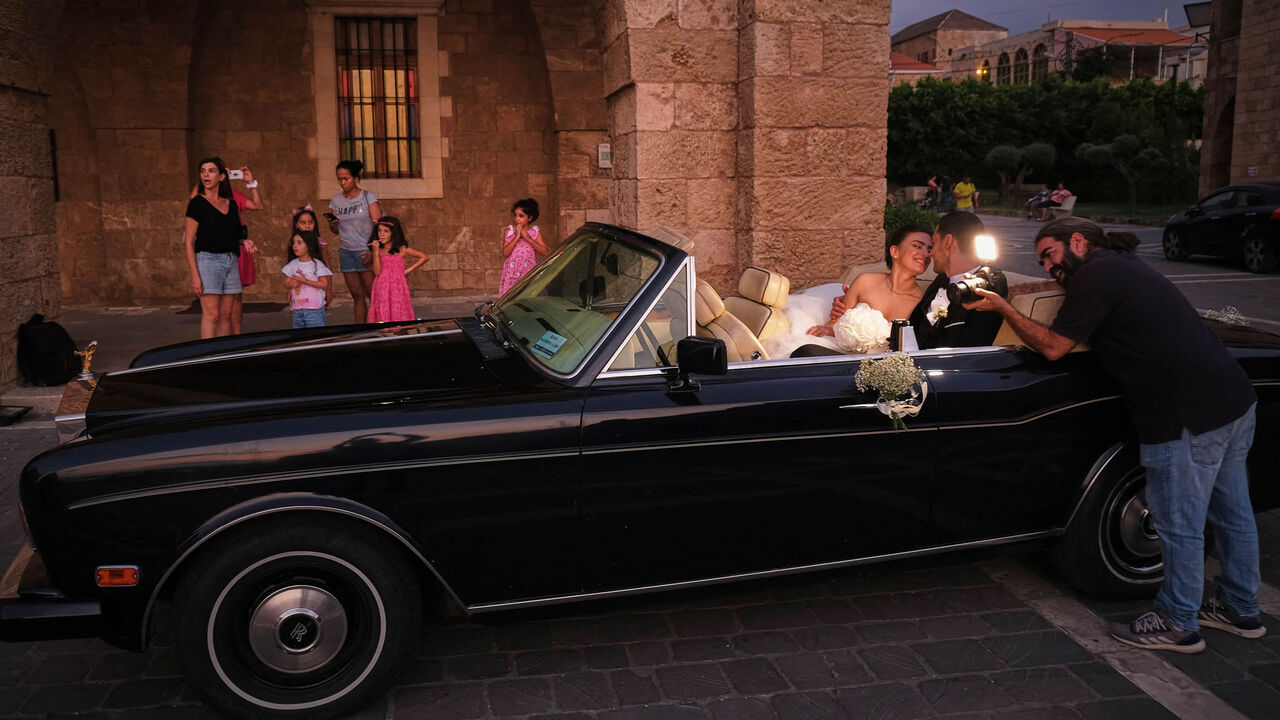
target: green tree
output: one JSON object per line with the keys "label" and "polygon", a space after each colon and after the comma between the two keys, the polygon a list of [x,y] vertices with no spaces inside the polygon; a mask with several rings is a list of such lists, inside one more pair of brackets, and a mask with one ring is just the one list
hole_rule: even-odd
{"label": "green tree", "polygon": [[1137,185],[1147,174],[1160,174],[1168,171],[1170,163],[1156,148],[1150,147],[1143,148],[1141,139],[1131,134],[1119,135],[1109,144],[1082,143],[1076,150],[1077,157],[1092,165],[1111,168],[1122,178],[1127,187],[1131,211],[1135,211],[1137,206]]}
{"label": "green tree", "polygon": [[[1027,176],[1038,169],[1045,170],[1052,166],[1056,158],[1056,151],[1052,146],[1045,143],[1031,143],[1019,149],[1011,145],[998,145],[988,152],[985,159],[987,165],[998,174],[1000,181],[999,195],[1002,201],[1008,202],[1011,198],[1011,185],[1021,186]],[[1011,176],[1015,177],[1011,183]]]}

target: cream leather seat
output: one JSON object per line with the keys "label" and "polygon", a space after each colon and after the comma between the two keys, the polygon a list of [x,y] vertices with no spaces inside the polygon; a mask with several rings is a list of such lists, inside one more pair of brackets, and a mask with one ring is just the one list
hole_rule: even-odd
{"label": "cream leather seat", "polygon": [[699,280],[696,287],[695,307],[697,328],[697,335],[704,337],[719,338],[725,342],[729,362],[747,361],[761,359],[770,359],[758,339],[744,323],[731,313],[726,311],[725,304],[719,295],[709,283]]}
{"label": "cream leather seat", "polygon": [[739,296],[731,296],[722,299],[726,310],[742,321],[759,340],[764,340],[775,334],[788,332],[790,328],[789,322],[782,310],[786,303],[790,287],[789,280],[781,274],[749,266],[741,275],[738,285]]}

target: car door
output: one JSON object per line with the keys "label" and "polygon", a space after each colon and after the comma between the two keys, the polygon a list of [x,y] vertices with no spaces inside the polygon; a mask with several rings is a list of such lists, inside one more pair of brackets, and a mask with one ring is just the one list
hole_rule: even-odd
{"label": "car door", "polygon": [[1022,347],[984,348],[955,349],[950,356],[932,359],[930,370],[932,418],[939,427],[935,491],[931,495],[930,544],[945,545],[1040,535],[1061,527],[1092,467],[1121,438],[1132,438],[1134,433],[1113,378],[1103,370],[1091,351],[1073,352],[1052,363],[1034,351]]}
{"label": "car door", "polygon": [[1190,252],[1217,255],[1229,254],[1230,222],[1235,196],[1234,189],[1227,189],[1210,195],[1198,204],[1198,209],[1189,221],[1187,226],[1188,248]]}
{"label": "car door", "polygon": [[853,357],[733,363],[726,375],[693,378],[701,385],[696,391],[672,392],[667,373],[654,368],[604,372],[590,387],[583,412],[582,507],[586,592],[770,572],[844,561],[917,548],[925,536],[936,439],[928,403],[918,417],[909,419],[910,432],[897,432],[875,406],[875,396],[857,391],[854,378],[861,363]]}

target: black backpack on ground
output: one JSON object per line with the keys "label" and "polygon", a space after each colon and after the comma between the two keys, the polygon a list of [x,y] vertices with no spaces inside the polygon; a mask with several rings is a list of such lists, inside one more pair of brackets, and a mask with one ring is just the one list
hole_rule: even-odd
{"label": "black backpack on ground", "polygon": [[75,353],[76,347],[67,331],[58,323],[44,320],[43,314],[35,313],[28,322],[18,326],[17,362],[21,374],[32,384],[49,386],[65,384],[79,372],[81,364]]}

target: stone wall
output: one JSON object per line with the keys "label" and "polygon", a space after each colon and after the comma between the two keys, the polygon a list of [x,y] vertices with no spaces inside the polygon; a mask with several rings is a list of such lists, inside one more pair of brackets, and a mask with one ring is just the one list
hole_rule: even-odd
{"label": "stone wall", "polygon": [[[1272,182],[1280,181],[1280,77],[1275,70],[1275,58],[1280,57],[1280,4],[1269,0],[1245,0],[1240,27],[1234,120],[1234,133],[1230,167],[1230,183],[1241,183],[1267,181]],[[1256,174],[1250,175],[1250,167]]]}
{"label": "stone wall", "polygon": [[6,198],[5,219],[0,225],[0,247],[5,261],[0,264],[0,296],[5,297],[0,314],[0,389],[18,382],[16,329],[35,313],[43,313],[47,319],[58,319],[61,310],[54,214],[55,191],[49,119],[50,72],[56,24],[62,5],[61,0],[0,0],[0,96],[0,194]]}
{"label": "stone wall", "polygon": [[[249,165],[259,179],[266,211],[246,214],[251,236],[264,250],[258,258],[258,283],[246,291],[246,301],[286,299],[282,275],[292,208],[308,202],[322,212],[330,198],[315,196],[316,130],[312,56],[306,7],[290,0],[235,0],[219,2],[121,4],[82,0],[69,7],[59,34],[66,52],[58,58],[53,120],[59,134],[59,161],[73,170],[70,191],[58,208],[63,290],[70,303],[121,305],[190,302],[182,237],[183,215],[199,158],[218,154],[231,166]],[[443,161],[445,198],[383,200],[382,212],[400,217],[412,245],[430,254],[430,262],[408,279],[417,295],[477,297],[494,295],[501,275],[501,233],[515,199],[532,195],[543,205],[539,222],[549,239],[561,234],[556,163],[562,151],[554,132],[555,117],[539,26],[525,3],[451,0],[438,22],[438,42],[442,57],[441,91],[447,110],[440,122],[448,152]],[[571,185],[572,221],[608,219],[605,190],[579,194]],[[593,94],[597,106],[595,135],[577,144],[592,148],[603,133],[603,97],[589,82],[576,94]],[[574,128],[590,127],[580,114]]]}

